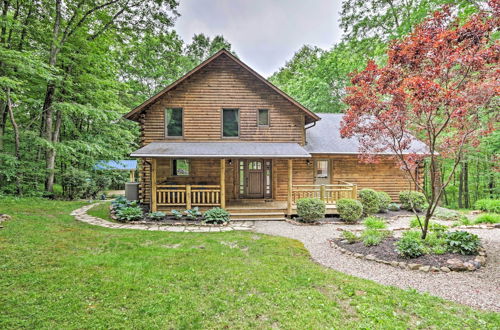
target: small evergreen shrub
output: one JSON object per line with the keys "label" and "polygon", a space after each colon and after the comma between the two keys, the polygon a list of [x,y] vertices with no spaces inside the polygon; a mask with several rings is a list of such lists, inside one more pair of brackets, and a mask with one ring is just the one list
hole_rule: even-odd
{"label": "small evergreen shrub", "polygon": [[122,208],[117,211],[116,215],[119,221],[136,221],[142,219],[143,215],[143,210],[139,207],[133,207],[127,206],[129,207]]}
{"label": "small evergreen shrub", "polygon": [[414,235],[404,235],[400,240],[396,242],[396,250],[401,257],[408,258],[415,258],[420,256],[424,254],[424,246],[419,238],[414,237]]}
{"label": "small evergreen shrub", "polygon": [[359,193],[359,199],[363,206],[363,212],[368,215],[374,214],[378,212],[380,208],[379,198],[378,194],[375,190],[371,189],[362,189]]}
{"label": "small evergreen shrub", "polygon": [[400,211],[400,206],[396,203],[389,203],[388,208],[389,211]]}
{"label": "small evergreen shrub", "polygon": [[454,232],[449,232],[444,235],[447,244],[448,250],[453,253],[459,253],[464,255],[468,255],[475,254],[478,250],[480,246],[480,241],[478,236],[465,231],[456,231]]}
{"label": "small evergreen shrub", "polygon": [[337,210],[341,218],[347,222],[353,223],[360,219],[362,215],[363,211],[363,205],[358,201],[353,199],[349,199],[343,198],[345,199],[339,199],[336,204]]}
{"label": "small evergreen shrub", "polygon": [[363,222],[367,229],[385,229],[387,226],[384,220],[380,218],[374,216],[370,216],[370,217],[365,218]]}
{"label": "small evergreen shrub", "polygon": [[324,218],[326,210],[326,206],[325,202],[317,198],[302,198],[297,201],[297,213],[301,219],[305,222],[313,222]]}
{"label": "small evergreen shrub", "polygon": [[230,215],[225,209],[217,207],[207,210],[204,214],[204,222],[208,223],[221,224],[229,222],[230,218]]}
{"label": "small evergreen shrub", "polygon": [[500,213],[500,199],[481,199],[476,201],[475,206],[476,209],[488,212],[495,213]]}
{"label": "small evergreen shrub", "polygon": [[381,191],[377,192],[377,193],[379,204],[379,210],[377,211],[384,213],[385,211],[386,213],[389,208],[389,204],[391,204],[391,197],[385,192]]}
{"label": "small evergreen shrub", "polygon": [[342,235],[341,233],[343,239],[347,240],[349,244],[352,244],[358,242],[360,239],[356,234],[350,231],[347,231],[346,230],[342,231]]}
{"label": "small evergreen shrub", "polygon": [[479,216],[474,220],[474,224],[488,223],[493,224],[500,223],[500,216],[499,214],[489,213],[484,213],[486,214],[482,214]]}
{"label": "small evergreen shrub", "polygon": [[412,211],[414,208],[414,210],[419,212],[423,210],[426,203],[425,195],[423,193],[416,191],[401,191],[399,195],[399,196],[402,206],[401,206],[403,209]]}
{"label": "small evergreen shrub", "polygon": [[152,212],[148,214],[148,217],[153,220],[156,221],[162,220],[166,215],[164,212],[158,211],[156,212]]}

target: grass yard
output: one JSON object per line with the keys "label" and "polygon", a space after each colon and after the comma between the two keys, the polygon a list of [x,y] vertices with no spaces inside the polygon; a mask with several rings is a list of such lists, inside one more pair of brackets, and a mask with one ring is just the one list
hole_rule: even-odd
{"label": "grass yard", "polygon": [[299,241],[244,232],[204,233],[176,233],[107,229],[76,222],[68,213],[85,204],[81,202],[46,201],[37,199],[2,199],[0,203],[0,213],[12,214],[13,220],[3,223],[4,228],[0,230],[0,328],[270,328],[408,328],[499,328],[500,314],[479,311],[411,290],[403,290],[352,277],[323,267],[312,262],[307,251]]}

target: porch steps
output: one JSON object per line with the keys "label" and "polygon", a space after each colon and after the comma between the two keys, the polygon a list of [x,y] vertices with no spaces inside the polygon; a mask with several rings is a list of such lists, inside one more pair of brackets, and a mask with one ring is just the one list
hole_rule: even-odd
{"label": "porch steps", "polygon": [[285,213],[283,209],[261,209],[239,208],[228,208],[228,211],[231,215],[231,220],[234,221],[285,221]]}

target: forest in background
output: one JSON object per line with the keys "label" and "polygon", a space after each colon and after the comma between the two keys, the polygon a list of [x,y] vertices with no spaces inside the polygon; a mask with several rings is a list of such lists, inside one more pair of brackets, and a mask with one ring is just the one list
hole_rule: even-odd
{"label": "forest in background", "polygon": [[[178,3],[173,0],[147,0],[143,1],[117,0],[102,1],[90,0],[0,0],[0,194],[56,197],[60,195],[71,198],[71,186],[91,181],[95,161],[106,159],[124,159],[137,145],[138,130],[136,124],[123,119],[122,115],[223,47],[230,50],[231,44],[221,36],[210,38],[202,34],[195,35],[190,43],[185,43],[174,29]],[[467,18],[485,2],[452,0],[355,0],[343,2],[340,24],[344,32],[342,41],[327,50],[305,45],[269,80],[315,112],[341,112],[346,108],[342,101],[351,72],[362,70],[370,58],[381,64],[385,62],[387,45],[393,40],[406,35],[427,16],[445,4],[455,4],[459,18]],[[469,207],[479,198],[498,198],[498,155],[500,147],[500,134],[496,132],[482,142],[480,150],[468,153],[443,199],[445,205],[453,207]],[[100,184],[104,186],[124,179],[120,177],[111,177]],[[443,175],[450,170],[448,162],[442,162]]]}

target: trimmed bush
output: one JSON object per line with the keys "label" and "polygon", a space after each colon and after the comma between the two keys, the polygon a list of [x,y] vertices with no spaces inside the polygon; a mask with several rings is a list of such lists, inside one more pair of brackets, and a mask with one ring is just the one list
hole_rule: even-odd
{"label": "trimmed bush", "polygon": [[148,217],[153,220],[158,221],[164,218],[167,215],[163,212],[159,211],[155,212],[152,212],[148,214]]}
{"label": "trimmed bush", "polygon": [[500,213],[500,199],[482,199],[476,201],[475,206],[476,209],[488,212],[495,213]]}
{"label": "trimmed bush", "polygon": [[116,214],[118,220],[123,221],[136,221],[142,219],[143,215],[143,210],[139,207],[126,207],[118,210]]}
{"label": "trimmed bush", "polygon": [[389,205],[391,202],[391,198],[386,192],[380,191],[378,192],[376,192],[378,197],[379,203],[379,212],[387,212],[388,208],[389,210]]}
{"label": "trimmed bush", "polygon": [[419,238],[414,237],[414,235],[404,235],[400,240],[396,242],[396,250],[401,257],[408,258],[415,258],[420,256],[424,254],[424,250],[425,250],[424,246]]}
{"label": "trimmed bush", "polygon": [[371,189],[362,189],[359,193],[359,199],[362,204],[363,208],[363,212],[367,215],[369,215],[374,214],[378,212],[380,208],[379,198],[378,194],[375,190]]}
{"label": "trimmed bush", "polygon": [[388,206],[388,210],[393,211],[400,211],[400,206],[396,203],[390,203]]}
{"label": "trimmed bush", "polygon": [[338,212],[341,218],[347,222],[351,222],[351,223],[355,222],[361,218],[363,211],[363,205],[359,201],[352,199],[347,199],[339,199],[336,204]]}
{"label": "trimmed bush", "polygon": [[225,209],[218,207],[214,207],[214,208],[207,210],[204,214],[204,222],[208,223],[221,224],[226,223],[230,221],[230,215]]}
{"label": "trimmed bush", "polygon": [[413,209],[418,212],[422,211],[426,203],[425,195],[423,193],[416,191],[401,191],[399,195],[399,196],[402,206],[401,206],[403,209],[412,211]]}
{"label": "trimmed bush", "polygon": [[457,231],[445,233],[444,237],[445,237],[447,245],[449,251],[453,253],[459,253],[465,255],[469,255],[474,254],[477,252],[480,245],[480,241],[478,236],[465,231]]}
{"label": "trimmed bush", "polygon": [[341,233],[343,239],[347,240],[349,244],[352,244],[358,242],[360,239],[356,234],[350,231],[347,231],[346,230],[342,231],[342,235]]}
{"label": "trimmed bush", "polygon": [[302,198],[297,201],[297,213],[301,219],[305,222],[313,222],[324,218],[326,210],[325,202],[317,198]]}
{"label": "trimmed bush", "polygon": [[380,218],[374,216],[370,216],[370,217],[365,218],[363,222],[367,229],[385,229],[387,226],[384,220]]}
{"label": "trimmed bush", "polygon": [[474,224],[487,223],[493,224],[500,223],[500,215],[498,214],[490,213],[486,213],[479,216],[474,220]]}

